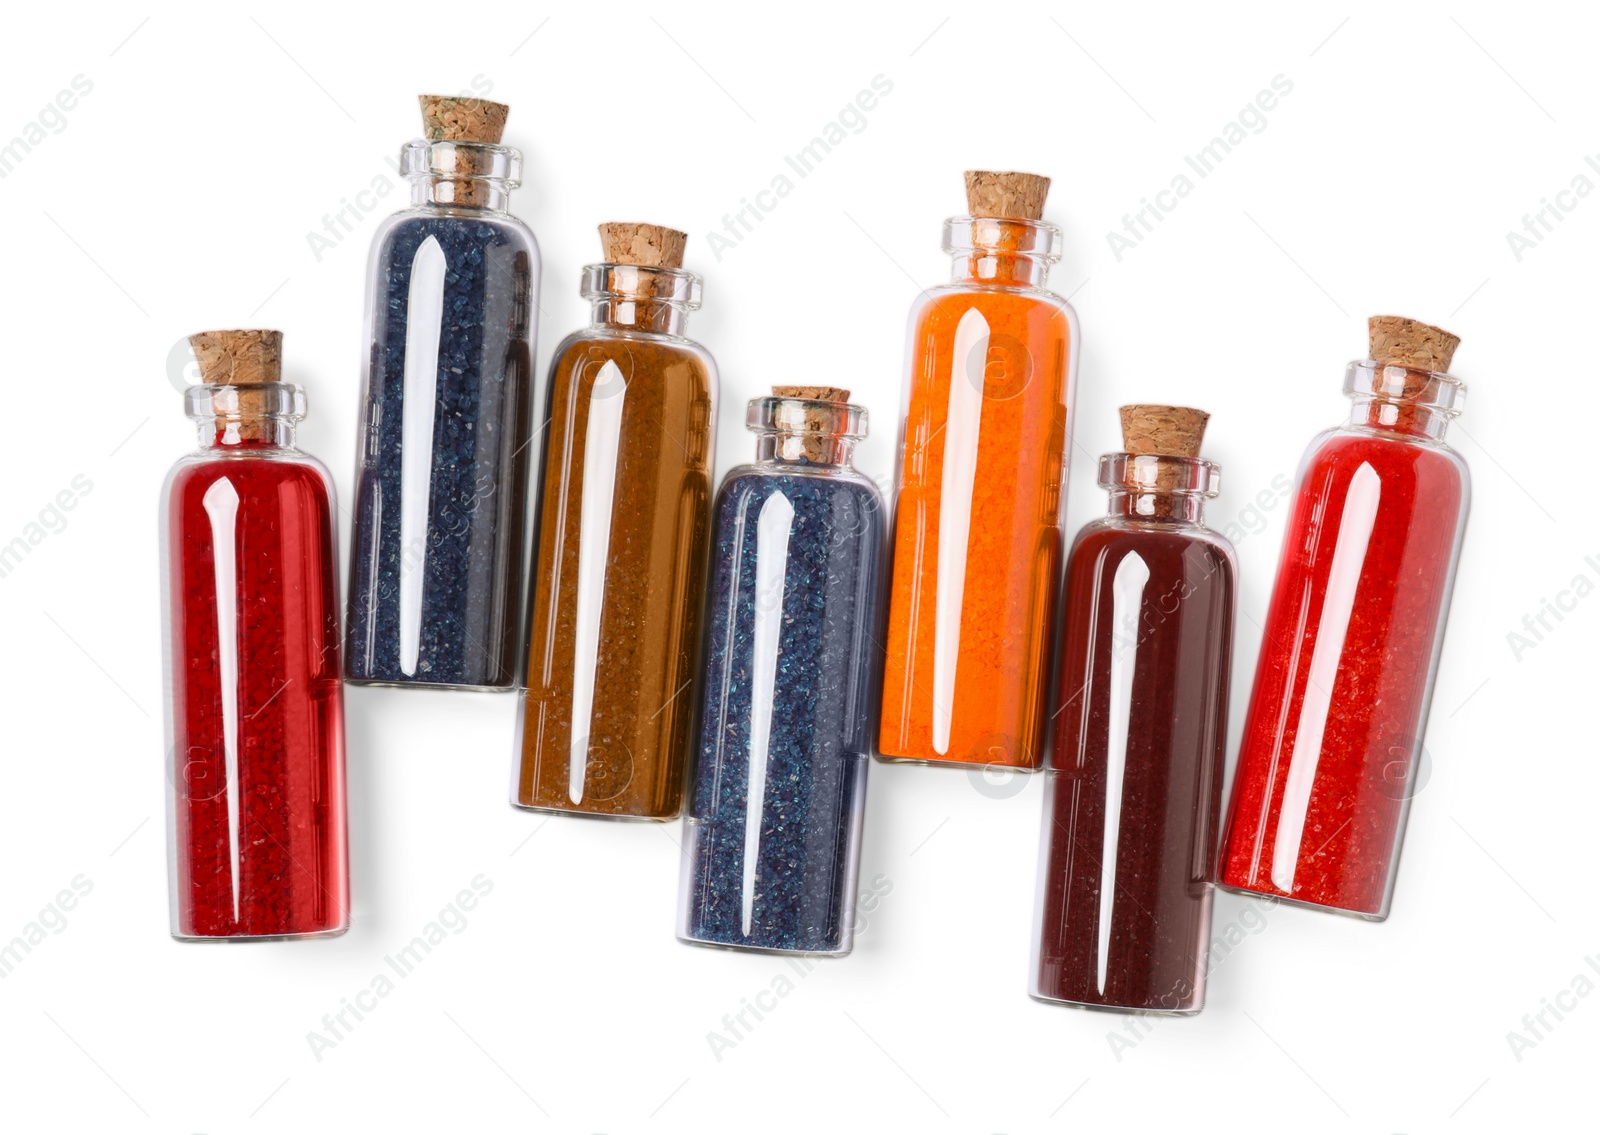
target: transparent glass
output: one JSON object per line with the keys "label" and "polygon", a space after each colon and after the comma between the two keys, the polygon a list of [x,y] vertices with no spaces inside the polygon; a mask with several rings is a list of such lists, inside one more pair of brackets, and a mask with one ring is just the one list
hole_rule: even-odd
{"label": "transparent glass", "polygon": [[402,152],[402,168],[413,184],[413,205],[382,222],[374,238],[368,282],[363,407],[358,445],[346,659],[347,679],[360,683],[510,690],[515,684],[521,565],[531,440],[533,334],[541,262],[534,236],[521,221],[504,211],[520,170],[520,154],[504,146],[416,141]]}
{"label": "transparent glass", "polygon": [[593,324],[562,342],[552,362],[546,465],[541,497],[525,687],[519,700],[517,766],[512,801],[522,807],[618,818],[666,820],[680,815],[697,692],[695,680],[709,525],[717,375],[711,355],[683,335],[686,313],[699,304],[699,279],[684,271],[597,264],[584,270],[583,293],[593,306]]}
{"label": "transparent glass", "polygon": [[1054,745],[1047,772],[1030,992],[1038,999],[1105,1008],[1192,1014],[1203,1006],[1212,897],[1211,868],[1220,813],[1236,571],[1232,545],[1202,523],[1203,501],[1217,494],[1219,468],[1201,459],[1121,454],[1102,456],[1099,483],[1111,492],[1109,516],[1083,527],[1068,559]]}
{"label": "transparent glass", "polygon": [[678,935],[688,942],[745,949],[810,954],[846,954],[851,948],[881,621],[881,568],[886,546],[883,506],[877,487],[850,466],[850,447],[867,432],[865,410],[843,403],[773,397],[752,401],[748,425],[758,433],[757,462],[730,471],[717,496],[699,749],[683,848]]}
{"label": "transparent glass", "polygon": [[162,490],[161,511],[171,924],[174,937],[199,940],[335,935],[347,928],[349,903],[334,490],[321,463],[294,448],[294,425],[305,411],[299,387],[273,383],[256,387],[196,386],[187,392],[188,413],[197,422],[201,446],[175,463]]}
{"label": "transparent glass", "polygon": [[1448,421],[1458,413],[1465,387],[1449,375],[1367,361],[1350,363],[1344,388],[1354,401],[1349,423],[1315,438],[1301,465],[1241,744],[1219,870],[1223,885],[1380,920],[1388,913],[1469,502],[1466,463],[1442,440]]}
{"label": "transparent glass", "polygon": [[1059,231],[1041,222],[962,217],[946,222],[945,248],[953,255],[953,282],[925,292],[911,312],[895,511],[894,549],[878,754],[884,759],[1036,768],[1042,756],[1053,606],[1058,587],[1064,486],[1079,335],[1075,313],[1065,300],[1043,289],[1049,264],[1059,257]]}

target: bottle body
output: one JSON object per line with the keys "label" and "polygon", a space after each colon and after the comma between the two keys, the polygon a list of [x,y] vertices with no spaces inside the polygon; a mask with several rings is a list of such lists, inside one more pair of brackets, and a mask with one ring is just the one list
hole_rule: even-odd
{"label": "bottle body", "polygon": [[1072,545],[1063,602],[1063,631],[1055,741],[1047,773],[1031,993],[1040,999],[1140,1011],[1193,1012],[1202,1008],[1212,899],[1211,869],[1220,813],[1236,569],[1231,548],[1222,537],[1200,525],[1115,516],[1086,525]]}
{"label": "bottle body", "polygon": [[532,312],[536,307],[540,257],[531,232],[507,212],[426,202],[388,218],[375,236],[369,281],[364,396],[355,491],[346,665],[350,681],[503,690],[514,686],[527,472],[531,460]]}
{"label": "bottle body", "polygon": [[520,806],[611,817],[667,820],[680,813],[697,691],[694,687],[709,526],[716,371],[708,352],[680,335],[603,324],[572,335],[558,348],[551,370],[548,432],[530,625],[526,686],[519,709],[518,767],[513,801]]}
{"label": "bottle body", "polygon": [[926,293],[911,313],[906,402],[897,482],[892,572],[879,753],[889,759],[1036,767],[1041,759],[1052,618],[1060,561],[1060,516],[1078,331],[1071,306],[1025,278],[986,282],[975,277]]}
{"label": "bottle body", "polygon": [[1220,882],[1228,886],[1378,919],[1386,917],[1419,755],[1469,497],[1467,470],[1459,455],[1419,428],[1421,413],[1402,405],[1399,416],[1334,429],[1315,439],[1302,464],[1264,632],[1255,683],[1246,718],[1220,866]]}
{"label": "bottle body", "polygon": [[172,933],[186,939],[314,936],[342,932],[348,925],[348,871],[333,487],[323,466],[305,455],[273,444],[202,450],[177,462],[167,480],[162,500]]}
{"label": "bottle body", "polygon": [[874,485],[852,471],[766,463],[732,470],[718,494],[699,747],[683,850],[679,936],[687,941],[770,951],[841,954],[850,951],[871,732],[875,722],[874,685],[885,535],[882,502]]}

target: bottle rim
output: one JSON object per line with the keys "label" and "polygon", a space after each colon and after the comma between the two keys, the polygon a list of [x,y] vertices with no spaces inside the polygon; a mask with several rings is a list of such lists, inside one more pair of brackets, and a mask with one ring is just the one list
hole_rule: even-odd
{"label": "bottle rim", "polygon": [[857,441],[867,438],[869,417],[866,407],[853,403],[768,395],[749,400],[745,427],[752,432],[765,433],[803,434]]}
{"label": "bottle rim", "polygon": [[489,181],[506,190],[519,188],[522,169],[522,153],[515,148],[496,144],[438,140],[415,139],[403,145],[400,161],[401,174],[409,180],[443,179],[473,179]]}
{"label": "bottle rim", "polygon": [[970,255],[984,253],[1027,256],[1033,259],[1053,264],[1061,260],[1063,237],[1061,229],[1046,221],[1015,218],[999,218],[961,215],[947,218],[944,224],[943,248],[949,254]]}
{"label": "bottle rim", "polygon": [[288,422],[297,422],[305,419],[307,406],[304,389],[293,383],[278,382],[247,385],[195,383],[184,390],[185,414],[196,421],[243,418],[270,418]]}
{"label": "bottle rim", "polygon": [[1215,498],[1220,492],[1221,466],[1206,459],[1171,455],[1136,454],[1117,452],[1102,455],[1099,459],[1098,484],[1109,491],[1141,494],[1158,493]]}
{"label": "bottle rim", "polygon": [[1448,419],[1461,414],[1468,386],[1461,380],[1447,373],[1366,359],[1351,361],[1347,367],[1343,388],[1347,395],[1357,400],[1379,400],[1437,412]]}
{"label": "bottle rim", "polygon": [[687,270],[601,262],[586,265],[581,275],[580,294],[588,300],[604,299],[628,302],[652,301],[666,303],[687,311],[698,310],[701,305],[702,278]]}

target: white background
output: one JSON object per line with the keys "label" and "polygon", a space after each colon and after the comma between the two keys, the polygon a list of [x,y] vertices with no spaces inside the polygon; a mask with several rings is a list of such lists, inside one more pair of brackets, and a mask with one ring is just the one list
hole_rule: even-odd
{"label": "white background", "polygon": [[[1600,996],[1585,997],[1519,1059],[1507,1038],[1600,954],[1595,884],[1595,741],[1576,713],[1595,699],[1600,535],[1591,500],[1598,196],[1570,197],[1555,230],[1517,259],[1505,235],[1583,173],[1600,143],[1591,19],[1544,6],[1265,5],[1209,14],[1157,6],[911,6],[889,14],[848,6],[535,5],[195,8],[28,6],[12,12],[0,82],[0,141],[20,133],[79,74],[93,87],[2,179],[7,420],[0,544],[20,535],[79,474],[93,487],[1,584],[6,785],[0,796],[0,942],[22,933],[78,875],[93,889],[0,983],[0,1103],[8,1130],[841,1130],[1016,1131],[1280,1128],[1307,1131],[1486,1131],[1590,1107]],[[1117,445],[1115,406],[1129,400],[1180,401],[1214,413],[1206,452],[1226,468],[1213,525],[1238,524],[1242,575],[1232,736],[1236,741],[1286,510],[1271,488],[1317,431],[1343,418],[1342,366],[1364,352],[1367,314],[1401,312],[1457,330],[1468,408],[1451,432],[1476,478],[1473,506],[1394,911],[1382,926],[1279,907],[1214,972],[1204,1014],[1129,1029],[1129,1018],[1036,1005],[1025,996],[1041,782],[986,783],[957,771],[873,767],[862,875],[891,885],[845,961],[820,963],[720,1060],[707,1036],[788,968],[778,959],[688,948],[674,941],[678,827],[542,819],[508,807],[513,698],[357,689],[348,694],[354,915],[337,941],[228,947],[181,945],[168,938],[155,499],[165,468],[194,442],[169,376],[168,352],[189,331],[244,324],[283,328],[290,374],[310,395],[302,445],[326,461],[349,499],[366,245],[393,192],[318,260],[306,236],[378,178],[417,127],[416,93],[467,91],[475,82],[512,107],[507,139],[527,156],[514,206],[540,237],[545,261],[540,359],[588,314],[575,289],[602,220],[649,220],[686,228],[706,302],[689,327],[722,364],[718,470],[749,458],[742,404],[773,382],[845,384],[877,415],[860,465],[890,475],[906,310],[920,287],[946,278],[939,223],[962,208],[963,168],[1033,169],[1056,178],[1045,215],[1066,234],[1052,286],[1074,298],[1084,335],[1069,502],[1074,529],[1104,509],[1092,457]],[[307,1039],[480,874],[494,886],[466,923],[319,1061]],[[880,74],[894,89],[741,243],[717,256],[705,238]],[[1205,180],[1183,164],[1281,74],[1294,88]],[[1185,171],[1195,188],[1120,262],[1105,235]],[[1518,658],[1506,636],[1582,577],[1561,623]],[[1239,920],[1245,900],[1218,896],[1216,927]]]}

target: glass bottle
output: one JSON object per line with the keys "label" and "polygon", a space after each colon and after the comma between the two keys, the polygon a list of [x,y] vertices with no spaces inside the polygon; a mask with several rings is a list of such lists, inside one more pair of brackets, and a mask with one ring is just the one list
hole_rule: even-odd
{"label": "glass bottle", "polygon": [[172,934],[181,939],[281,938],[338,934],[347,928],[349,910],[334,491],[325,467],[294,447],[294,428],[306,411],[303,392],[280,380],[281,335],[275,331],[220,331],[191,337],[203,380],[186,392],[187,413],[198,424],[199,448],[173,465],[162,492],[162,562],[169,789],[168,816]]}
{"label": "glass bottle", "polygon": [[1236,570],[1231,544],[1202,523],[1203,502],[1218,492],[1219,468],[1197,456],[1207,414],[1181,407],[1131,406],[1122,409],[1126,449],[1100,459],[1100,484],[1110,492],[1109,515],[1082,528],[1069,555],[1055,740],[1047,774],[1031,990],[1037,999],[1128,1010],[1191,1013],[1203,1007],[1212,895],[1211,877],[1221,798]]}
{"label": "glass bottle", "polygon": [[514,803],[523,807],[619,818],[667,820],[680,813],[697,691],[694,687],[709,524],[717,370],[708,351],[684,336],[687,313],[699,307],[701,280],[681,267],[685,234],[653,225],[609,224],[600,227],[607,262],[584,268],[581,291],[592,302],[593,324],[562,341],[552,361],[548,427],[526,676],[519,712]]}
{"label": "glass bottle", "polygon": [[1397,316],[1370,320],[1372,357],[1347,368],[1344,391],[1354,400],[1349,422],[1316,437],[1301,464],[1241,743],[1219,877],[1226,886],[1381,920],[1388,912],[1469,501],[1468,471],[1462,458],[1442,440],[1447,424],[1459,412],[1465,386],[1446,372],[1458,339],[1446,331]]}
{"label": "glass bottle", "polygon": [[1077,317],[1066,301],[1044,289],[1049,265],[1059,257],[1060,230],[1039,220],[1049,180],[1029,174],[968,173],[969,215],[947,220],[944,246],[953,256],[952,283],[925,292],[911,311],[879,752],[885,759],[1035,768],[1041,760],[1053,607],[1059,580],[1062,502],[1078,339]]}
{"label": "glass bottle", "polygon": [[757,950],[843,955],[851,949],[868,755],[874,721],[882,562],[886,545],[882,501],[876,487],[850,465],[853,445],[866,434],[866,412],[835,387],[774,387],[773,396],[751,401],[746,424],[757,433],[757,461],[730,471],[717,496],[699,749],[683,851],[678,935],[685,941]]}
{"label": "glass bottle", "polygon": [[412,206],[385,220],[374,236],[367,296],[365,386],[357,470],[345,676],[356,683],[503,690],[515,685],[517,621],[531,427],[533,325],[540,266],[535,238],[522,222],[507,212],[509,192],[520,183],[521,153],[498,143],[508,107],[483,100],[421,97],[427,139],[410,142],[402,150],[400,166],[412,185]]}

